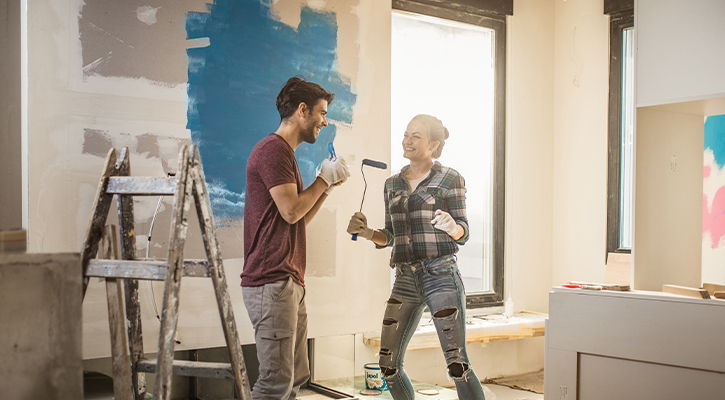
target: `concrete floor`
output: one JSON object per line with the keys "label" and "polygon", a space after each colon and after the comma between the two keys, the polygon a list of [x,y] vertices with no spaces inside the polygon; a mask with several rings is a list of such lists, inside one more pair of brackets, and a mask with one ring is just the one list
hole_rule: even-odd
{"label": "concrete floor", "polygon": [[[112,382],[108,377],[98,374],[99,375],[86,376],[84,399],[89,400],[113,400],[113,395]],[[504,386],[492,384],[485,384],[484,387],[489,389],[493,396],[487,396],[486,400],[539,400],[544,399],[543,394],[538,394],[526,391],[518,390]],[[301,390],[298,396],[298,400],[326,400],[330,398],[309,390]],[[417,395],[422,399],[436,400],[436,396],[429,396]]]}
{"label": "concrete floor", "polygon": [[[493,394],[493,396],[487,396],[485,400],[539,400],[544,399],[544,395],[520,390],[512,389],[508,387],[494,384],[485,384],[484,387],[489,389]],[[326,400],[330,398],[323,395],[307,390],[302,390],[298,396],[298,400]],[[423,399],[427,398],[431,400],[436,400],[436,396],[429,396],[417,395],[415,399]]]}

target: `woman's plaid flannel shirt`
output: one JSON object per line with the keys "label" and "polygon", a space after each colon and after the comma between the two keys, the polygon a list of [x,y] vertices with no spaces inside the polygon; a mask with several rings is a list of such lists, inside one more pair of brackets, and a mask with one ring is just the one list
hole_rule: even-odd
{"label": "woman's plaid flannel shirt", "polygon": [[[404,167],[401,172],[388,178],[385,183],[384,193],[385,207],[385,228],[381,230],[387,237],[387,244],[376,248],[392,247],[390,265],[415,262],[455,254],[458,250],[458,246],[463,244],[469,239],[469,229],[466,214],[465,196],[466,192],[464,178],[455,170],[434,162],[430,175],[410,194],[409,182],[403,177],[409,166]],[[464,235],[456,241],[445,232],[434,228],[431,222],[437,209],[448,212],[458,224],[464,228]]]}

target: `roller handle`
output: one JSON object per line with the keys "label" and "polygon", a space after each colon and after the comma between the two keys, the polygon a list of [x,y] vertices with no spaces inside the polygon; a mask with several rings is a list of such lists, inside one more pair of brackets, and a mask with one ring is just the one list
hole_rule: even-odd
{"label": "roller handle", "polygon": [[356,232],[354,235],[353,233],[351,240],[353,241],[357,241],[358,234]]}

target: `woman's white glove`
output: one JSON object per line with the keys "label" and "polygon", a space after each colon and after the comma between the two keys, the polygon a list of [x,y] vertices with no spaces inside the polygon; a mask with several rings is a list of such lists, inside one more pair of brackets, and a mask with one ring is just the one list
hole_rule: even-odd
{"label": "woman's white glove", "polygon": [[[322,163],[318,177],[325,181],[329,189],[336,184],[345,182],[350,175],[349,169],[343,157],[339,157],[334,160],[325,159]],[[329,193],[326,189],[326,193],[329,194]]]}
{"label": "woman's white glove", "polygon": [[452,237],[459,233],[459,227],[456,222],[449,213],[448,213],[439,209],[435,211],[435,216],[433,220],[431,220],[431,224],[433,224],[434,228],[444,231]]}
{"label": "woman's white glove", "polygon": [[367,226],[367,219],[365,215],[360,212],[355,212],[351,218],[347,230],[348,234],[357,234],[361,237],[370,240],[372,239],[374,232],[375,231]]}

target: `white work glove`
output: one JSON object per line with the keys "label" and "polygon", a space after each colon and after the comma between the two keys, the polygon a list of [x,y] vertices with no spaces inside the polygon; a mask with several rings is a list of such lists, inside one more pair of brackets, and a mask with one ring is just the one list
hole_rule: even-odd
{"label": "white work glove", "polygon": [[325,181],[328,186],[328,190],[333,185],[344,182],[350,175],[349,169],[343,157],[337,157],[334,161],[326,159],[323,162],[318,177]]}
{"label": "white work glove", "polygon": [[363,213],[359,212],[355,212],[351,218],[347,230],[350,235],[355,234],[366,239],[371,240],[375,231],[367,226],[367,218]]}
{"label": "white work glove", "polygon": [[449,213],[448,213],[439,209],[435,213],[436,216],[434,218],[431,222],[436,229],[441,230],[447,233],[452,237],[459,233],[459,228],[456,222]]}

